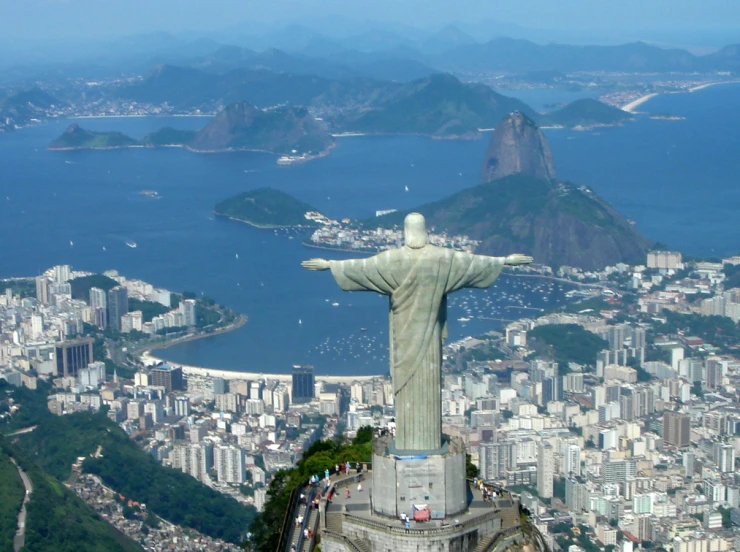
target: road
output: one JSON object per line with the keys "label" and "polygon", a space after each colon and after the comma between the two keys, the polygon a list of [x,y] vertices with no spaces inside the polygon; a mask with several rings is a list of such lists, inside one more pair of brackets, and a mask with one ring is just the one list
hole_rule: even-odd
{"label": "road", "polygon": [[14,552],[19,552],[25,546],[25,537],[27,510],[26,508],[33,490],[33,485],[30,479],[13,458],[9,458],[17,468],[23,482],[25,489],[25,494],[20,512],[18,516],[17,527],[18,527],[14,539]]}
{"label": "road", "polygon": [[35,426],[31,426],[24,428],[20,429],[7,435],[6,436],[6,437],[10,437],[27,433],[31,432],[37,428],[37,425],[33,425]]}

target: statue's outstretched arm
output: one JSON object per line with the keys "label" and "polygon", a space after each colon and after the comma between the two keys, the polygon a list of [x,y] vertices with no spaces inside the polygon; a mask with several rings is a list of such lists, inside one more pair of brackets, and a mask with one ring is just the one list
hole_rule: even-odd
{"label": "statue's outstretched arm", "polygon": [[529,264],[533,263],[533,258],[519,253],[510,255],[505,258],[504,263],[507,266],[517,266]]}
{"label": "statue's outstretched arm", "polygon": [[318,258],[314,258],[302,262],[301,265],[304,268],[314,271],[323,271],[331,268],[330,261],[324,259]]}

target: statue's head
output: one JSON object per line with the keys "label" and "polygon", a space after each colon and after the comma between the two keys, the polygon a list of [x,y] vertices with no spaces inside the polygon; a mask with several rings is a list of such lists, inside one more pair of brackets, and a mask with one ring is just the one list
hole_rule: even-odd
{"label": "statue's head", "polygon": [[404,222],[404,237],[405,245],[411,248],[418,249],[428,245],[428,236],[424,216],[418,213],[412,213],[407,215]]}

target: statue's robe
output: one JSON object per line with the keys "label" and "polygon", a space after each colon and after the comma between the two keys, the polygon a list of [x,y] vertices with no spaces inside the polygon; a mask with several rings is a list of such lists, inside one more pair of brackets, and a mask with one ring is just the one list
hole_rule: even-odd
{"label": "statue's robe", "polygon": [[390,364],[395,398],[396,420],[396,448],[405,451],[432,451],[441,448],[441,379],[442,345],[446,336],[447,294],[465,288],[487,288],[496,280],[504,265],[505,258],[477,255],[429,245],[416,249],[407,247],[386,251],[369,258],[330,262],[332,274],[343,291],[372,291],[389,296],[390,338]]}

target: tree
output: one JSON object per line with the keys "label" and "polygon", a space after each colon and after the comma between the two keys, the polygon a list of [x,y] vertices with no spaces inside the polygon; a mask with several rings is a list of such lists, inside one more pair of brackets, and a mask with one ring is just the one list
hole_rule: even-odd
{"label": "tree", "polygon": [[479,468],[472,463],[470,454],[466,454],[466,475],[467,479],[473,479],[478,477],[480,472],[479,473]]}
{"label": "tree", "polygon": [[373,435],[373,430],[371,426],[364,426],[358,429],[356,436],[353,440],[353,444],[357,444],[358,445],[371,442]]}

